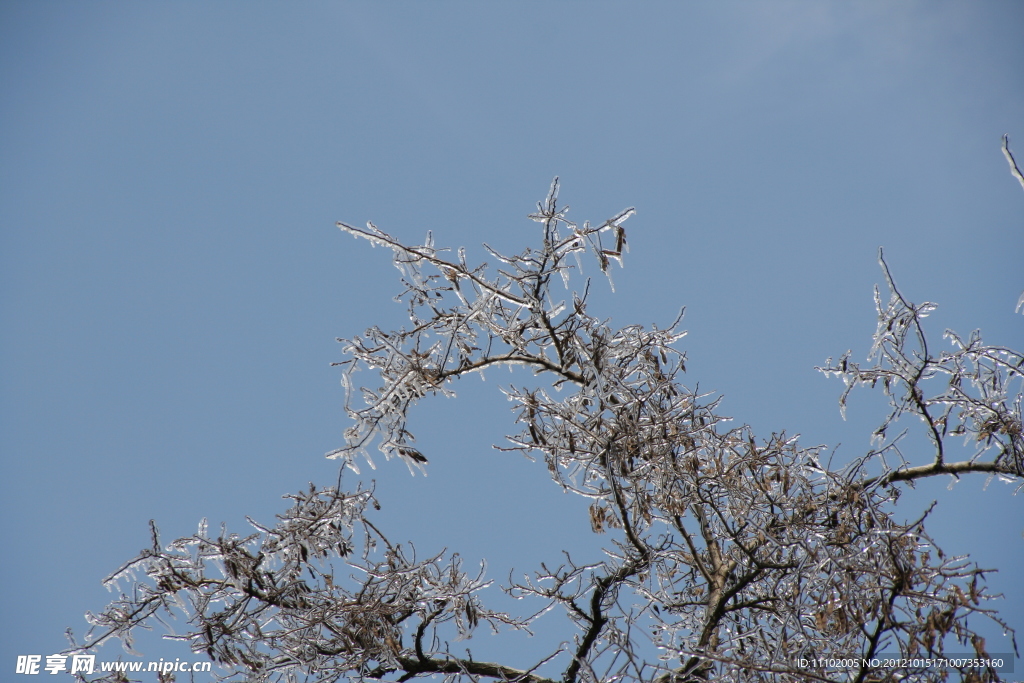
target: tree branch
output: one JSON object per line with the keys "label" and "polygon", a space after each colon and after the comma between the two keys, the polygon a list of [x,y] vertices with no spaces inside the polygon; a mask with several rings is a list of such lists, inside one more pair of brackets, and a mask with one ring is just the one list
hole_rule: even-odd
{"label": "tree branch", "polygon": [[1020,170],[1012,154],[1009,149],[1009,139],[1007,134],[1004,134],[1002,138],[1002,151],[1010,167],[1011,174],[1016,178],[1024,189],[1024,176]]}

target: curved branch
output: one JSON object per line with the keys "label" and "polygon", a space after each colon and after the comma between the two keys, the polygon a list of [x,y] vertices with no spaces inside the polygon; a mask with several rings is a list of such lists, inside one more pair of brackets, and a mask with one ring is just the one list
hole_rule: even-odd
{"label": "curved branch", "polygon": [[590,624],[584,635],[570,664],[562,678],[563,683],[576,683],[583,662],[596,642],[608,620],[603,607],[604,599],[615,585],[621,583],[630,577],[635,575],[649,564],[644,560],[636,560],[622,565],[613,573],[597,580],[590,602],[590,614],[586,616]]}
{"label": "curved branch", "polygon": [[519,363],[536,366],[544,370],[552,372],[581,386],[585,385],[586,381],[583,375],[564,368],[540,356],[535,356],[514,352],[510,352],[500,356],[488,356],[464,365],[453,370],[439,372],[434,380],[438,382],[470,372],[478,371],[491,365],[498,365],[510,363]]}

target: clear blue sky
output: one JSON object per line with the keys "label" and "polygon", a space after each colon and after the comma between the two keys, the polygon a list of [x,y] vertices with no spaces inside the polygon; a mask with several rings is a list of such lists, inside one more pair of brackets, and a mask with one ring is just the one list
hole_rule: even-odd
{"label": "clear blue sky", "polygon": [[[639,213],[627,223],[631,248],[613,297],[599,284],[595,312],[618,323],[668,323],[685,304],[689,382],[726,395],[721,409],[766,435],[783,429],[838,448],[839,461],[862,454],[882,405],[878,396],[857,393],[843,424],[835,403],[842,386],[811,369],[850,348],[863,359],[875,326],[870,287],[881,279],[874,255],[881,244],[907,296],[940,303],[931,330],[980,328],[990,342],[1024,347],[1024,317],[1012,312],[1024,284],[1024,195],[998,149],[1004,132],[1024,159],[1024,4],[1017,2],[286,3],[0,2],[0,427],[3,557],[0,567],[0,666],[9,671],[16,654],[49,654],[64,648],[63,629],[85,630],[82,612],[101,609],[110,597],[98,581],[148,544],[147,519],[156,518],[167,541],[193,532],[200,517],[245,532],[245,514],[268,522],[286,506],[279,496],[337,475],[324,453],[343,444],[337,337],[403,321],[389,255],[339,233],[334,221],[375,224],[412,242],[431,229],[440,244],[517,250],[538,236],[526,218],[557,173],[573,218],[600,220],[631,204]],[[483,385],[464,383],[457,400],[425,402],[417,420],[420,447],[431,459],[429,478],[411,478],[401,462],[381,463],[373,473],[384,507],[378,519],[395,540],[413,539],[423,553],[450,547],[472,563],[485,557],[496,580],[557,558],[563,546],[592,551],[584,502],[566,498],[547,479],[543,466],[489,449],[514,428],[495,373]],[[946,480],[919,485],[907,514],[940,500],[930,528],[950,553],[972,553],[1007,599],[998,606],[1011,624],[1024,631],[1024,502],[1005,484],[977,478],[946,491]],[[142,644],[147,657],[185,650]],[[492,648],[481,635],[473,652]]]}

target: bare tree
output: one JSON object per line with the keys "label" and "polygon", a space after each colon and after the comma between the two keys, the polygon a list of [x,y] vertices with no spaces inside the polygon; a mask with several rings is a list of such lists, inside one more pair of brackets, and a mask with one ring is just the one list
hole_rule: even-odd
{"label": "bare tree", "polygon": [[[347,357],[340,365],[351,424],[343,447],[329,454],[354,470],[376,450],[418,469],[429,466],[408,428],[409,412],[427,395],[449,393],[452,380],[497,366],[520,365],[534,372],[527,385],[501,389],[516,405],[520,430],[501,448],[543,458],[556,485],[588,499],[591,528],[606,538],[604,561],[580,564],[568,554],[502,590],[541,602],[537,613],[514,616],[487,608],[488,577],[465,569],[457,555],[419,556],[411,545],[394,543],[372,523],[373,490],[308,487],[272,527],[251,520],[253,534],[208,533],[204,521],[196,534],[164,546],[152,526],[152,545],[106,580],[133,587],[96,616],[81,649],[118,637],[130,650],[133,630],[167,615],[184,615],[189,629],[176,637],[223,665],[230,680],[269,681],[405,680],[436,674],[447,680],[547,681],[820,681],[941,680],[951,671],[965,680],[999,680],[984,642],[968,623],[982,616],[1009,630],[990,606],[982,569],[966,559],[944,555],[924,529],[928,510],[909,523],[898,522],[894,506],[902,487],[924,477],[974,473],[1024,482],[1020,389],[1024,355],[947,331],[951,348],[937,352],[921,326],[934,304],[913,304],[901,294],[880,254],[886,287],[876,293],[878,324],[867,365],[851,362],[849,353],[819,369],[844,381],[841,406],[855,386],[882,390],[892,410],[875,432],[875,450],[840,468],[823,461],[822,447],[806,448],[784,433],[761,438],[721,416],[717,398],[686,388],[678,320],[667,328],[613,327],[588,311],[587,290],[572,291],[572,277],[588,252],[606,275],[626,250],[626,210],[598,225],[572,223],[558,203],[558,179],[532,218],[543,227],[540,246],[509,257],[487,247],[499,267],[469,264],[462,249],[450,256],[428,236],[423,246],[408,246],[375,226],[338,225],[344,232],[390,250],[401,275],[411,324],[395,331],[374,327],[343,343]],[[456,640],[486,626],[496,634],[562,618],[567,635],[529,666],[474,659],[456,649]],[[923,421],[925,437],[911,447],[896,425],[906,415]],[[977,662],[928,663],[950,651],[974,652]],[[876,659],[882,652],[913,659],[896,669]],[[372,370],[377,388],[358,387],[358,370]],[[857,657],[854,663],[834,669],[820,659]],[[345,572],[331,571],[330,561],[345,563]]]}

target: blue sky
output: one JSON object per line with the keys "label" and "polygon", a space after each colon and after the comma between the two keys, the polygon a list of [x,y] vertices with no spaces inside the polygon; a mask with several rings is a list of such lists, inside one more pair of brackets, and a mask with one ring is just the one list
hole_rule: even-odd
{"label": "blue sky", "polygon": [[[482,258],[481,241],[510,252],[537,240],[536,225],[525,219],[557,174],[574,220],[601,220],[629,205],[639,210],[627,225],[631,249],[613,295],[599,282],[593,311],[620,324],[668,324],[684,304],[689,383],[725,394],[721,409],[765,435],[782,429],[837,448],[839,461],[864,453],[881,397],[856,393],[844,424],[835,403],[842,386],[812,368],[850,348],[861,359],[870,347],[879,245],[908,297],[939,302],[931,331],[981,329],[989,343],[1024,346],[1024,317],[1012,312],[1024,284],[1024,196],[998,150],[1003,132],[1024,158],[1024,5],[1013,2],[398,3],[95,3],[0,2],[0,426],[3,562],[0,566],[1,661],[63,649],[65,627],[84,632],[83,612],[103,608],[110,596],[98,582],[148,543],[147,520],[156,518],[166,540],[192,533],[200,517],[245,532],[244,515],[267,521],[285,508],[282,494],[335,480],[337,465],[322,456],[343,443],[338,337],[404,322],[396,273],[385,254],[338,232],[334,221],[374,224],[411,242],[433,229],[436,240]],[[411,478],[401,462],[379,463],[380,522],[395,540],[413,539],[424,553],[449,547],[473,563],[486,557],[494,579],[529,570],[567,546],[592,551],[584,502],[569,499],[547,480],[543,466],[489,448],[514,429],[495,374],[482,384],[459,386],[460,399],[425,401],[416,419],[419,448],[431,458],[428,478]],[[938,499],[931,530],[948,551],[997,569],[990,586],[1006,593],[1001,615],[1024,630],[1022,502],[1007,485],[978,478],[947,490],[948,481],[926,482],[908,497],[907,515]],[[183,653],[152,642],[145,653]]]}

